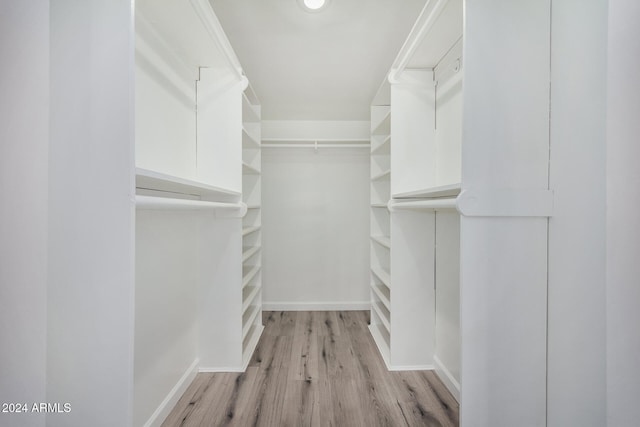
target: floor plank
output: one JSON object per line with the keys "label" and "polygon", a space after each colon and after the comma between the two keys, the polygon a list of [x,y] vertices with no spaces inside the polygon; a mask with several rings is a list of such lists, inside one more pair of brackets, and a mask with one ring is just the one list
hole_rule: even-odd
{"label": "floor plank", "polygon": [[163,427],[228,426],[246,427],[251,426],[313,426],[368,426],[415,426],[454,427],[459,425],[459,405],[433,371],[388,372],[368,330],[369,313],[365,311],[341,312],[263,312],[265,329],[245,373],[204,373],[197,376],[163,424]]}

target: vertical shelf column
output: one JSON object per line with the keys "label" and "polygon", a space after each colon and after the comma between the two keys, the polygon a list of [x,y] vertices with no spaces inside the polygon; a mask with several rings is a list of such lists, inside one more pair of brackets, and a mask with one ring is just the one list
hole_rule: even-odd
{"label": "vertical shelf column", "polygon": [[390,105],[371,106],[371,226],[371,315],[370,330],[387,366],[390,366],[391,326],[391,243],[390,214],[386,207],[390,196],[391,177],[390,170],[391,135],[390,130],[391,117]]}
{"label": "vertical shelf column", "polygon": [[242,262],[242,363],[244,369],[247,365],[264,328],[262,324],[262,278],[261,245],[262,241],[261,216],[261,109],[257,99],[250,86],[243,92],[242,103],[243,120],[242,127],[242,189],[243,201],[247,206],[247,212],[242,221],[242,245],[243,249]]}

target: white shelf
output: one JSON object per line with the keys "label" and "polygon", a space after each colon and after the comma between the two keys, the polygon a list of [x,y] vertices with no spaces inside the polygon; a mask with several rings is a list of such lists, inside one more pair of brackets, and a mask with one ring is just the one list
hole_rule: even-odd
{"label": "white shelf", "polygon": [[243,372],[246,368],[253,352],[259,341],[261,335],[264,329],[264,326],[260,324],[252,324],[246,336],[243,340],[242,345],[243,362],[242,367]]}
{"label": "white shelf", "polygon": [[426,198],[449,197],[454,197],[458,195],[461,191],[461,183],[455,183],[453,184],[445,185],[408,192],[396,194],[392,196],[394,199],[415,198]]}
{"label": "white shelf", "polygon": [[390,320],[390,314],[388,310],[378,301],[372,301],[372,307],[376,313],[381,322],[381,324],[385,327],[386,331],[390,334],[391,329]]}
{"label": "white shelf", "polygon": [[385,285],[390,289],[391,289],[391,278],[389,273],[384,270],[380,267],[376,266],[371,266],[371,270],[378,279]]}
{"label": "white shelf", "polygon": [[260,270],[261,266],[253,266],[251,267],[244,267],[243,269],[243,273],[242,288],[245,288],[247,286]]}
{"label": "white shelf", "polygon": [[169,210],[192,211],[205,211],[228,210],[235,210],[240,211],[243,207],[243,203],[214,202],[164,197],[159,197],[135,195],[136,209],[145,210]]}
{"label": "white shelf", "polygon": [[259,113],[254,105],[250,101],[245,93],[243,93],[243,121],[252,123],[256,122],[260,122],[260,117]]}
{"label": "white shelf", "polygon": [[243,341],[247,336],[253,325],[256,318],[260,311],[260,306],[252,305],[250,310],[248,310],[244,313],[242,321],[243,325],[242,335]]}
{"label": "white shelf", "polygon": [[211,201],[230,202],[237,201],[241,198],[241,193],[200,182],[169,175],[154,171],[140,168],[136,168],[136,189],[149,190],[185,195],[196,196],[204,200]]}
{"label": "white shelf", "polygon": [[248,130],[246,126],[243,126],[242,133],[242,145],[243,149],[259,149],[261,145],[259,140]]}
{"label": "white shelf", "polygon": [[[379,323],[374,323],[372,319],[372,322],[369,328],[372,336],[382,356],[386,366],[389,368],[390,366],[390,337],[389,332],[381,328]],[[372,316],[374,315],[375,311],[372,311]]]}
{"label": "white shelf", "polygon": [[252,227],[247,227],[243,228],[242,233],[242,235],[243,237],[260,230],[260,226],[256,226]]}
{"label": "white shelf", "polygon": [[261,205],[253,204],[249,205],[247,205],[247,209],[260,209],[261,207]]}
{"label": "white shelf", "polygon": [[244,162],[242,164],[242,169],[243,175],[259,175],[260,173],[260,171],[254,167]]}
{"label": "white shelf", "polygon": [[390,299],[390,291],[387,287],[379,285],[374,283],[370,286],[376,295],[385,306],[388,311],[390,312],[391,308]]}
{"label": "white shelf", "polygon": [[374,155],[390,155],[391,135],[387,135],[385,139],[378,145],[372,148],[371,154]]}
{"label": "white shelf", "polygon": [[381,172],[371,178],[372,181],[376,181],[381,180],[387,178],[387,179],[390,177],[391,171],[390,169]]}
{"label": "white shelf", "polygon": [[243,248],[242,261],[243,263],[253,256],[254,255],[260,250],[260,246],[252,246],[254,247],[249,247]]}
{"label": "white shelf", "polygon": [[391,111],[391,107],[385,107],[386,109],[385,113],[379,123],[373,124],[373,128],[372,135],[386,135],[390,134]]}
{"label": "white shelf", "polygon": [[390,237],[386,236],[371,236],[371,239],[375,242],[386,248],[390,249],[391,247],[391,242]]}
{"label": "white shelf", "polygon": [[451,197],[447,198],[438,198],[415,200],[399,201],[394,199],[388,206],[389,210],[392,212],[399,209],[414,210],[457,210],[457,197]]}
{"label": "white shelf", "polygon": [[376,208],[387,208],[387,204],[385,203],[373,203],[372,202],[371,207]]}
{"label": "white shelf", "polygon": [[[259,293],[262,287],[256,286],[251,286],[243,288],[243,300],[242,313],[244,314],[254,301]],[[257,307],[261,304],[253,304]]]}

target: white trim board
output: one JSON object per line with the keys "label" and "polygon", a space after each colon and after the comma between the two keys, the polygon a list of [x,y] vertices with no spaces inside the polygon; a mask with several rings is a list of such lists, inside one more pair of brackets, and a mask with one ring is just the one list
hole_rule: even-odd
{"label": "white trim board", "polygon": [[369,310],[371,307],[371,301],[339,302],[267,302],[263,301],[262,306],[262,311],[350,311]]}
{"label": "white trim board", "polygon": [[199,359],[196,359],[187,370],[147,421],[145,422],[144,427],[160,427],[179,400],[196,377],[198,370]]}
{"label": "white trim board", "polygon": [[435,371],[440,379],[456,400],[459,404],[460,400],[460,383],[457,381],[455,379],[451,373],[436,355],[434,357]]}
{"label": "white trim board", "polygon": [[420,365],[398,366],[393,366],[393,365],[387,369],[389,369],[389,371],[414,371],[431,370],[435,370],[435,369],[434,365]]}

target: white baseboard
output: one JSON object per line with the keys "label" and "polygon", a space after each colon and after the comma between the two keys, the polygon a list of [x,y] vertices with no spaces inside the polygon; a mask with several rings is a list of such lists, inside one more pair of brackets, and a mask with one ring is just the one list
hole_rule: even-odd
{"label": "white baseboard", "polygon": [[266,302],[262,301],[262,311],[346,311],[369,310],[371,306],[371,301],[339,302]]}
{"label": "white baseboard", "polygon": [[392,366],[388,369],[391,371],[407,371],[426,370],[433,370],[435,369],[434,365],[410,365],[408,366]]}
{"label": "white baseboard", "polygon": [[183,375],[165,398],[144,425],[144,427],[160,427],[166,418],[195,378],[198,371],[199,360],[197,358]]}
{"label": "white baseboard", "polygon": [[460,402],[460,382],[456,381],[452,374],[440,360],[437,356],[434,356],[435,371],[438,376],[457,401]]}

